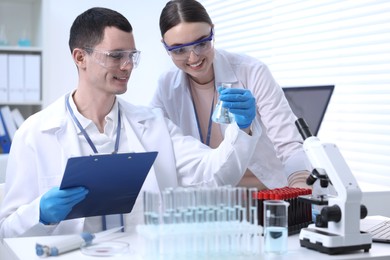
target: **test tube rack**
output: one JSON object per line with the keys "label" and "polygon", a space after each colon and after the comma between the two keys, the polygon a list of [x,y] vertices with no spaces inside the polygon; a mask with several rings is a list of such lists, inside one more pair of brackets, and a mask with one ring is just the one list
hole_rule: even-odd
{"label": "test tube rack", "polygon": [[160,194],[144,192],[144,209],[145,225],[137,225],[137,231],[145,240],[144,259],[197,259],[201,257],[224,256],[228,257],[237,256],[261,255],[261,243],[262,227],[257,224],[257,189],[238,187],[223,186],[210,188],[183,188],[167,189]]}
{"label": "test tube rack", "polygon": [[283,200],[289,203],[288,212],[288,235],[299,233],[301,229],[307,226],[312,223],[312,205],[305,201],[299,199],[299,196],[308,195],[312,193],[312,189],[285,187],[282,188],[278,188],[267,190],[257,192],[256,197],[258,201],[258,221],[259,225],[263,226],[264,221],[264,217],[263,210],[264,212],[263,203],[266,200]]}

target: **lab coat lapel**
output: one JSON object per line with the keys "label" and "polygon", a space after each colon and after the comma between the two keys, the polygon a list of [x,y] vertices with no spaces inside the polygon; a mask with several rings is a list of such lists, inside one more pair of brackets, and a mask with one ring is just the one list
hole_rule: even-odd
{"label": "lab coat lapel", "polygon": [[[155,142],[154,138],[150,136],[150,132],[159,132],[157,131],[148,131],[149,128],[146,123],[149,118],[151,118],[151,114],[144,112],[138,110],[136,114],[130,113],[124,113],[126,117],[123,121],[130,151],[133,152],[138,152],[157,151],[155,150],[148,149],[147,145],[151,142]],[[160,190],[161,190],[160,180],[157,176],[154,164],[151,168],[148,174],[153,175],[156,180]],[[145,187],[144,185],[143,189],[148,190],[154,187]]]}
{"label": "lab coat lapel", "polygon": [[222,55],[216,50],[213,65],[214,72],[215,76],[215,80],[216,84],[223,82],[229,83],[236,84],[239,82],[236,76],[235,72],[231,66],[231,65],[228,59]]}
{"label": "lab coat lapel", "polygon": [[[165,128],[166,127],[163,115],[159,116],[155,114],[149,109],[145,110],[146,111],[139,110],[135,113],[127,113],[124,122],[127,136],[130,148],[135,150],[135,152],[158,151],[159,153],[151,170],[150,174],[154,173],[155,174],[160,191],[161,191],[168,187],[177,187],[177,181],[176,174],[171,175],[170,173],[176,173],[175,165],[171,163],[171,157],[173,152],[169,151],[171,139],[169,135],[163,135],[164,131],[158,131],[159,127]],[[167,174],[158,174],[166,171]],[[164,149],[164,153],[159,152]]]}
{"label": "lab coat lapel", "polygon": [[145,125],[141,123],[136,121],[132,121],[131,119],[129,120],[124,120],[124,125],[130,151],[137,152],[144,152],[146,151],[144,147],[140,141],[145,131]]}
{"label": "lab coat lapel", "polygon": [[153,120],[156,115],[152,113],[150,108],[144,107],[138,107],[125,102],[122,99],[118,98],[119,105],[122,112],[123,123],[125,128],[127,138],[128,138],[129,149],[135,152],[140,152],[151,151],[145,144],[150,143],[149,136],[151,132],[159,132],[157,131],[148,131],[149,127],[149,122]]}
{"label": "lab coat lapel", "polygon": [[44,110],[45,115],[44,117],[46,120],[42,123],[41,127],[41,131],[49,134],[53,134],[57,140],[62,150],[62,158],[61,163],[64,169],[67,162],[67,159],[71,157],[80,156],[81,154],[81,148],[78,139],[77,133],[72,121],[70,117],[67,116],[67,111],[65,107],[65,96],[61,97],[57,101],[50,105],[53,108]]}
{"label": "lab coat lapel", "polygon": [[[63,152],[64,158],[68,158],[77,156],[81,156],[81,149],[80,144],[78,140],[78,135],[74,126],[73,123],[68,121],[67,123],[62,126],[59,130],[57,130],[55,134],[59,143],[63,150]],[[93,151],[91,151],[92,155]]]}

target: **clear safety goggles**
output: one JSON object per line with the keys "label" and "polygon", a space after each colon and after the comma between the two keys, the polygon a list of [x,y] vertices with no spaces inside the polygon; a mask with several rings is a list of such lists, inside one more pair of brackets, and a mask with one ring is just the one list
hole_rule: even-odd
{"label": "clear safety goggles", "polygon": [[91,52],[92,52],[94,60],[99,64],[104,67],[109,69],[118,68],[122,69],[128,65],[129,64],[131,64],[134,69],[138,66],[140,55],[140,51],[138,50],[113,51],[109,51],[99,50],[91,48],[85,48],[86,51]]}
{"label": "clear safety goggles", "polygon": [[211,29],[210,35],[206,38],[196,41],[180,45],[174,46],[168,46],[163,40],[163,43],[166,49],[172,58],[176,60],[184,60],[188,59],[191,53],[192,52],[193,52],[197,55],[201,55],[206,53],[213,48],[213,29]]}

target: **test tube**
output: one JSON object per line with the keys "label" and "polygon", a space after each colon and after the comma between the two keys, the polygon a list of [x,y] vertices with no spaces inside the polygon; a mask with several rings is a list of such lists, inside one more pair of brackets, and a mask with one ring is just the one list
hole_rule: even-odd
{"label": "test tube", "polygon": [[195,204],[196,206],[195,197],[195,192],[193,188],[186,188],[183,193],[184,203],[183,205],[185,213],[184,214],[184,221],[187,223],[191,223],[195,222],[195,208],[196,210]]}
{"label": "test tube", "polygon": [[[248,212],[249,216],[248,215],[248,220],[250,224],[255,226],[256,228],[258,225],[258,192],[257,188],[253,187],[248,189],[248,208],[249,208]],[[247,249],[248,252],[254,252],[256,251],[259,244],[259,239],[260,239],[253,229],[251,228],[248,235],[249,237],[249,241]]]}
{"label": "test tube", "polygon": [[163,204],[163,223],[166,224],[173,224],[174,222],[174,217],[173,198],[173,194],[172,189],[166,189],[162,192]]}
{"label": "test tube", "polygon": [[205,220],[206,199],[206,189],[202,187],[202,188],[196,190],[195,196],[196,196],[195,202],[196,208],[195,218],[195,222],[199,223],[203,223]]}
{"label": "test tube", "polygon": [[235,213],[235,207],[237,203],[237,199],[236,195],[237,191],[237,188],[233,187],[230,187],[228,190],[227,200],[228,216],[228,221],[235,222],[233,221],[237,221],[237,216]]}
{"label": "test tube", "polygon": [[207,219],[206,217],[209,211],[207,203],[207,197],[209,192],[209,188],[205,187],[202,187],[196,190],[196,209],[195,222],[199,224],[198,229],[196,233],[195,247],[195,251],[199,254],[207,254],[209,246],[209,241],[208,236],[210,235],[207,231],[206,224]]}
{"label": "test tube", "polygon": [[216,205],[215,198],[215,190],[211,188],[207,188],[209,189],[206,189],[206,205],[208,209],[207,208],[206,217],[206,222],[214,222],[216,219],[215,215],[216,213],[216,208],[215,203]]}
{"label": "test tube", "polygon": [[228,213],[227,204],[226,199],[227,201],[228,195],[227,188],[225,187],[221,187],[216,189],[216,205],[217,217],[217,221],[224,222],[228,221],[227,220]]}
{"label": "test tube", "polygon": [[152,224],[156,225],[159,224],[159,195],[156,193],[145,191],[144,194],[144,221],[146,225]]}
{"label": "test tube", "polygon": [[184,222],[184,218],[183,197],[183,188],[177,187],[179,188],[174,189],[173,192],[173,199],[174,217],[174,223],[178,224]]}
{"label": "test tube", "polygon": [[249,213],[248,219],[251,224],[258,225],[257,206],[258,208],[257,192],[257,188],[250,188],[248,194]]}
{"label": "test tube", "polygon": [[247,212],[246,214],[247,206],[247,192],[246,188],[242,187],[238,187],[237,190],[237,204],[236,206],[238,219],[240,222],[244,222],[247,221]]}

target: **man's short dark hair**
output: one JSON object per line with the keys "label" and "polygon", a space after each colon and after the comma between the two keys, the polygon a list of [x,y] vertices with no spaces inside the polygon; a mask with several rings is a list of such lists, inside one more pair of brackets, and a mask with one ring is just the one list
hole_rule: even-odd
{"label": "man's short dark hair", "polygon": [[107,8],[95,7],[90,9],[89,9],[78,16],[73,23],[70,30],[69,45],[71,53],[75,48],[92,48],[98,44],[103,40],[104,36],[104,31],[106,27],[115,27],[123,31],[131,33],[132,31],[132,27],[130,23],[123,15],[116,11]]}

